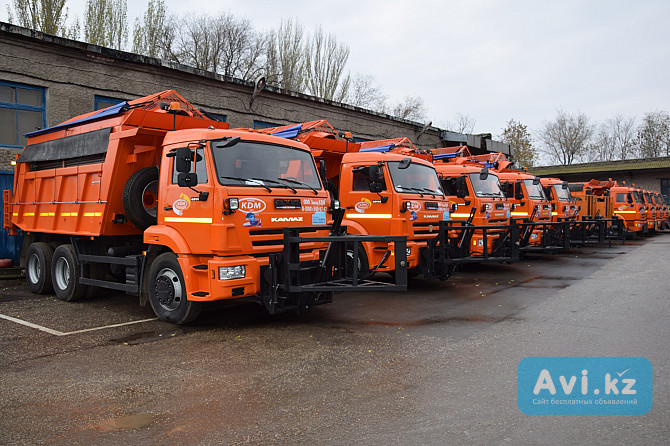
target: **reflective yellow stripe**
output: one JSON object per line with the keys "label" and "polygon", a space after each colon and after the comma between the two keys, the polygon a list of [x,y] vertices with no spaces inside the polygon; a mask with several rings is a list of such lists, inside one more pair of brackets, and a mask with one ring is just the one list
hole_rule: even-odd
{"label": "reflective yellow stripe", "polygon": [[88,212],[83,214],[84,217],[99,217],[103,214],[100,212]]}
{"label": "reflective yellow stripe", "polygon": [[558,214],[558,212],[552,212],[552,216],[557,216]]}
{"label": "reflective yellow stripe", "polygon": [[15,217],[18,217],[19,214],[17,213],[13,213],[14,218]]}
{"label": "reflective yellow stripe", "polygon": [[78,213],[76,212],[73,212],[69,213],[61,213],[61,216],[66,217],[74,217],[78,216]]}
{"label": "reflective yellow stripe", "polygon": [[51,216],[55,216],[55,213],[51,212],[46,212],[38,214],[43,217]]}
{"label": "reflective yellow stripe", "polygon": [[206,223],[210,224],[213,222],[212,218],[207,218],[187,217],[165,217],[164,220],[166,222],[172,222],[195,223]]}
{"label": "reflective yellow stripe", "polygon": [[614,213],[631,214],[633,214],[637,212],[635,211],[625,211],[615,210]]}
{"label": "reflective yellow stripe", "polygon": [[356,219],[388,219],[392,218],[392,214],[346,214],[345,218]]}
{"label": "reflective yellow stripe", "polygon": [[467,218],[471,215],[469,213],[465,214],[466,213],[454,213],[449,215],[451,216],[449,217],[456,218]]}
{"label": "reflective yellow stripe", "polygon": [[528,216],[528,212],[511,212],[511,216]]}
{"label": "reflective yellow stripe", "polygon": [[24,213],[24,216],[27,217],[31,217],[35,216],[35,213],[34,212],[30,212],[28,213]]}

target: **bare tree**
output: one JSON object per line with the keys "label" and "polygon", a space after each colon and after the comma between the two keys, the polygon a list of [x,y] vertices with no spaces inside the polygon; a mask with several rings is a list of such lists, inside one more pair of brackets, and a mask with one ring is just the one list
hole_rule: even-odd
{"label": "bare tree", "polygon": [[628,159],[634,157],[637,151],[635,124],[635,118],[626,118],[621,115],[617,115],[607,120],[598,127],[593,146],[588,155],[588,161],[608,161]]}
{"label": "bare tree", "polygon": [[346,97],[350,84],[350,75],[344,76],[344,71],[350,52],[348,45],[338,43],[335,36],[331,34],[325,34],[321,27],[317,27],[314,31],[312,37],[307,41],[305,49],[305,67],[307,75],[307,87],[311,94],[325,99],[341,102]]}
{"label": "bare tree", "polygon": [[175,32],[173,24],[179,22],[173,14],[169,13],[163,0],[149,0],[147,8],[143,15],[142,21],[138,18],[136,18],[133,35],[133,52],[151,57],[167,59],[173,59],[172,54],[172,44]]}
{"label": "bare tree", "polygon": [[473,132],[476,120],[470,116],[466,114],[461,113],[457,113],[455,117],[455,123],[448,123],[448,128],[456,132],[465,134]]}
{"label": "bare tree", "polygon": [[656,111],[647,113],[643,118],[642,123],[637,132],[637,137],[639,144],[640,156],[645,157],[649,157],[670,156],[670,116],[663,110]]}
{"label": "bare tree", "polygon": [[258,76],[262,70],[262,58],[266,48],[266,41],[265,37],[254,32],[251,22],[245,18],[239,18],[229,13],[221,13],[217,20],[215,26],[221,29],[223,40],[220,57],[219,72],[227,76],[235,77],[247,80],[251,80]]}
{"label": "bare tree", "polygon": [[121,50],[124,48],[128,36],[127,13],[127,5],[126,0],[88,0],[87,3],[84,24],[84,39],[88,42],[97,45],[109,47]]}
{"label": "bare tree", "polygon": [[387,96],[383,94],[380,87],[376,84],[375,77],[371,75],[356,74],[351,80],[347,96],[344,101],[351,105],[383,113],[385,113],[387,108]]}
{"label": "bare tree", "polygon": [[299,92],[304,92],[306,81],[306,71],[305,54],[303,42],[304,38],[304,28],[297,20],[289,19],[281,21],[279,29],[270,36],[270,41],[275,47],[268,51],[268,68],[272,68],[277,71],[269,72],[273,81],[275,81],[277,86],[284,89]]}
{"label": "bare tree", "polygon": [[414,97],[410,96],[406,96],[404,100],[394,105],[391,111],[392,115],[400,118],[422,122],[426,120],[426,114],[423,99],[418,96]]}
{"label": "bare tree", "polygon": [[525,125],[511,118],[499,139],[503,142],[511,145],[513,149],[513,158],[518,166],[533,167],[537,158],[537,152],[532,143],[532,138]]}
{"label": "bare tree", "polygon": [[550,157],[550,162],[568,165],[586,156],[594,133],[594,127],[590,122],[587,116],[581,112],[575,115],[571,115],[563,111],[559,110],[555,121],[549,122],[545,122],[543,127],[540,131],[539,136],[544,145],[545,153]]}
{"label": "bare tree", "polygon": [[43,32],[49,34],[65,37],[70,37],[69,32],[72,28],[68,29],[66,25],[66,21],[68,16],[68,8],[65,7],[66,0],[13,0],[13,11],[7,4],[8,20],[11,23],[15,23],[21,26]]}
{"label": "bare tree", "polygon": [[216,19],[203,14],[198,16],[189,14],[180,20],[182,25],[181,30],[176,34],[175,55],[180,63],[184,63],[199,69],[216,72],[219,66],[223,45],[223,33],[221,28],[216,26]]}
{"label": "bare tree", "polygon": [[266,34],[254,32],[250,32],[248,43],[240,58],[236,73],[236,77],[246,80],[254,80],[264,72],[265,60],[269,44]]}

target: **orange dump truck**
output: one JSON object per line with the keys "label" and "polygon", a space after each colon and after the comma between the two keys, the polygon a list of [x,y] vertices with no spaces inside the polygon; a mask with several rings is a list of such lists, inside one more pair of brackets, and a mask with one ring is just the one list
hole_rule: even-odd
{"label": "orange dump truck", "polygon": [[510,214],[510,204],[502,191],[497,173],[486,166],[473,161],[466,146],[431,149],[431,154],[433,163],[439,175],[444,190],[450,200],[451,210],[449,217],[449,224],[471,229],[456,230],[454,236],[458,241],[456,247],[463,257],[470,257],[481,262],[481,257],[491,257],[491,260],[517,260],[512,257],[509,249],[511,240],[509,232]]}
{"label": "orange dump truck", "polygon": [[[49,293],[53,288],[58,298],[69,302],[86,296],[96,287],[116,289],[139,295],[142,305],[149,301],[160,320],[183,324],[196,318],[204,301],[239,299],[261,303],[272,313],[303,309],[331,301],[333,290],[346,291],[349,277],[339,235],[327,223],[330,202],[309,149],[300,143],[261,134],[227,130],[227,124],[209,120],[175,92],[170,90],[71,119],[63,124],[28,134],[28,144],[17,161],[13,195],[5,190],[5,225],[12,231],[24,231],[22,258],[29,287],[35,293]],[[373,284],[369,289],[387,289],[393,287]],[[396,238],[403,253],[405,241]],[[353,277],[353,288],[358,287],[357,277]]]}
{"label": "orange dump truck", "polygon": [[[436,237],[439,223],[448,211],[448,202],[444,196],[434,168],[429,162],[423,160],[388,152],[391,145],[384,141],[368,143],[365,147],[342,136],[327,121],[322,120],[259,130],[261,132],[296,140],[308,145],[316,159],[322,162],[328,182],[327,186],[333,198],[345,212],[342,224],[346,226],[348,233],[356,235],[391,235],[407,237],[407,264],[410,274],[422,273],[421,252],[427,245],[429,239]],[[352,250],[350,253],[362,270],[394,273],[396,252],[387,242],[371,243],[362,243],[355,257]]]}
{"label": "orange dump truck", "polygon": [[552,214],[552,221],[556,222],[560,218],[573,220],[577,219],[580,210],[579,206],[573,198],[569,188],[568,182],[555,178],[541,178],[541,184],[544,190],[546,196],[551,202]]}
{"label": "orange dump truck", "polygon": [[545,194],[540,178],[511,168],[513,164],[502,152],[482,155],[476,155],[469,158],[473,161],[485,164],[495,171],[501,183],[502,189],[510,204],[510,213],[513,220],[520,223],[522,227],[520,239],[521,251],[535,251],[563,249],[569,247],[569,237],[565,235],[567,231],[563,225],[552,221],[552,204]]}
{"label": "orange dump truck", "polygon": [[615,183],[610,189],[610,194],[614,199],[614,205],[613,214],[624,220],[627,233],[634,235],[648,232],[647,214],[642,193],[638,188],[628,186],[624,184]]}

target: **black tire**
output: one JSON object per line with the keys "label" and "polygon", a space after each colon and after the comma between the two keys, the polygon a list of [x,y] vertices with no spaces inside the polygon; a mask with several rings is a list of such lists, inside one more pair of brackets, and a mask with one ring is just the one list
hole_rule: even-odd
{"label": "black tire", "polygon": [[[366,252],[364,246],[360,243],[358,243],[358,263],[359,279],[364,279],[368,277],[370,268],[369,263]],[[347,248],[346,255],[347,269],[348,273],[353,274],[353,254],[354,256],[353,249]]]}
{"label": "black tire", "polygon": [[25,265],[26,281],[31,292],[37,294],[48,294],[53,291],[51,270],[53,255],[53,249],[47,243],[41,242],[34,242],[27,248],[25,259]]}
{"label": "black tire", "polygon": [[139,229],[143,230],[157,223],[158,193],[158,179],[159,173],[157,167],[148,167],[135,172],[128,180],[124,188],[122,200],[125,214],[130,221],[134,225]]}
{"label": "black tire", "polygon": [[202,303],[187,300],[187,293],[182,272],[176,255],[172,253],[163,253],[156,258],[151,266],[149,274],[149,300],[154,311],[160,320],[176,324],[185,324],[196,319],[202,308]]}
{"label": "black tire", "polygon": [[60,246],[54,251],[51,272],[53,288],[56,295],[59,299],[68,302],[79,300],[85,297],[90,287],[79,283],[80,271],[80,266],[76,261],[72,245],[66,244]]}

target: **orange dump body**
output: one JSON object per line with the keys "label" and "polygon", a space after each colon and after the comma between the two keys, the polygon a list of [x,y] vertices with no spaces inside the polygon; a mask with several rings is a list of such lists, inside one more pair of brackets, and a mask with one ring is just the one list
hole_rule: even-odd
{"label": "orange dump body", "polygon": [[[122,200],[124,186],[129,177],[140,169],[160,164],[162,139],[175,128],[205,128],[212,126],[227,128],[228,124],[208,120],[172,90],[129,102],[127,111],[98,119],[84,121],[100,111],[72,118],[54,131],[29,137],[26,149],[17,161],[11,209],[11,220],[5,224],[30,232],[51,233],[92,236],[113,236],[141,234],[141,230],[116,216],[124,216]],[[182,114],[171,114],[160,108],[160,103],[180,103]],[[157,198],[154,192],[144,197],[154,207]]]}
{"label": "orange dump body", "polygon": [[592,180],[589,182],[577,182],[568,184],[571,195],[576,199],[575,204],[578,210],[578,216],[580,220],[600,217],[601,218],[610,219],[614,217],[614,199],[609,189],[617,183],[610,181],[606,181]]}

